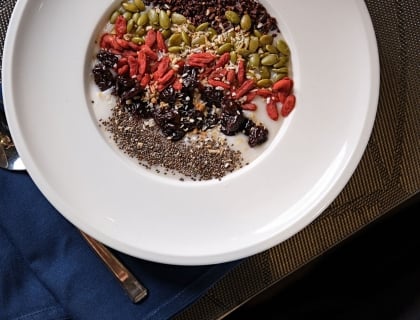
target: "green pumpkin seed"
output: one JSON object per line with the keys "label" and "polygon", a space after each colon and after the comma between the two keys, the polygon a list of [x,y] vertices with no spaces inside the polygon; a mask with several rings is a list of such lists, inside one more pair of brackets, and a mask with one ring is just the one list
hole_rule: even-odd
{"label": "green pumpkin seed", "polygon": [[197,37],[192,40],[192,44],[193,46],[197,46],[202,45],[206,43],[206,38],[203,34],[202,36]]}
{"label": "green pumpkin seed", "polygon": [[134,12],[138,12],[139,10],[139,9],[135,4],[131,3],[124,2],[123,1],[122,6],[126,11],[134,13]]}
{"label": "green pumpkin seed", "polygon": [[231,51],[230,54],[230,60],[232,63],[236,63],[237,61],[237,53],[235,51]]}
{"label": "green pumpkin seed", "polygon": [[238,49],[237,52],[237,54],[241,55],[242,57],[246,57],[250,55],[248,54],[252,53],[248,50],[246,49]]}
{"label": "green pumpkin seed", "polygon": [[272,66],[275,68],[280,68],[286,65],[288,61],[288,56],[281,56],[280,55],[279,60],[275,65]]}
{"label": "green pumpkin seed", "polygon": [[163,34],[164,39],[168,39],[172,34],[171,30],[169,29],[164,30],[162,32],[162,36]]}
{"label": "green pumpkin seed", "polygon": [[260,56],[256,53],[252,53],[254,54],[250,54],[248,58],[248,66],[250,66],[252,68],[258,68],[260,65]]}
{"label": "green pumpkin seed", "polygon": [[168,47],[168,52],[173,53],[178,53],[182,51],[182,47],[178,46],[172,46]]}
{"label": "green pumpkin seed", "polygon": [[256,37],[259,38],[263,35],[261,32],[256,29],[255,28],[253,32]]}
{"label": "green pumpkin seed", "polygon": [[120,17],[120,12],[117,10],[118,11],[114,11],[111,16],[110,18],[110,22],[111,24],[115,24],[115,23],[117,19],[119,15]]}
{"label": "green pumpkin seed", "polygon": [[179,46],[182,42],[182,35],[179,33],[175,33],[171,35],[168,40],[168,45],[171,46]]}
{"label": "green pumpkin seed", "polygon": [[138,18],[139,20],[140,14],[138,11],[137,13],[135,13],[133,14],[131,19],[134,20],[135,23],[137,23]]}
{"label": "green pumpkin seed", "polygon": [[144,36],[146,33],[145,27],[144,29],[142,26],[141,26],[137,27],[137,28],[135,32],[136,35],[140,36]]}
{"label": "green pumpkin seed", "polygon": [[273,37],[270,35],[264,34],[266,35],[263,35],[259,38],[261,46],[271,45],[273,42]]}
{"label": "green pumpkin seed", "polygon": [[265,88],[269,87],[273,84],[271,79],[262,79],[258,81],[257,82],[257,86],[261,88]]}
{"label": "green pumpkin seed", "polygon": [[148,12],[148,19],[150,24],[153,25],[158,25],[159,23],[159,15],[156,11],[155,9],[150,9]]}
{"label": "green pumpkin seed", "polygon": [[159,25],[164,29],[169,29],[171,25],[171,20],[167,14],[164,10],[160,10],[159,15]]}
{"label": "green pumpkin seed", "polygon": [[195,31],[204,31],[208,28],[209,24],[210,23],[207,22],[203,23],[196,27]]}
{"label": "green pumpkin seed", "polygon": [[269,54],[261,59],[261,64],[267,66],[271,66],[277,63],[278,61],[278,56],[275,54]]}
{"label": "green pumpkin seed", "polygon": [[265,48],[266,51],[270,53],[277,54],[278,52],[277,48],[275,46],[271,45],[266,45]]}
{"label": "green pumpkin seed", "polygon": [[267,66],[261,66],[260,71],[260,75],[262,79],[269,79],[271,75],[271,71],[269,67]]}
{"label": "green pumpkin seed", "polygon": [[220,55],[226,52],[230,52],[232,49],[232,44],[230,43],[225,43],[219,47],[216,51],[216,53]]}
{"label": "green pumpkin seed", "polygon": [[256,52],[259,46],[259,41],[258,37],[254,36],[251,36],[249,41],[249,45],[248,47],[251,52]]}
{"label": "green pumpkin seed", "polygon": [[196,31],[196,27],[194,25],[190,24],[189,25],[188,23],[187,28],[190,32],[195,32]]}
{"label": "green pumpkin seed", "polygon": [[225,12],[225,16],[228,21],[234,24],[238,24],[240,23],[240,19],[239,15],[236,12],[229,10]]}
{"label": "green pumpkin seed", "polygon": [[141,0],[134,0],[134,3],[140,11],[144,11],[145,9],[145,5],[143,1]]}
{"label": "green pumpkin seed", "polygon": [[127,11],[128,12],[124,12],[123,15],[123,16],[127,21],[131,19],[132,17],[132,13]]}
{"label": "green pumpkin seed", "polygon": [[284,40],[280,39],[277,43],[277,48],[279,52],[286,56],[289,56],[290,54],[290,50],[287,44]]}
{"label": "green pumpkin seed", "polygon": [[283,67],[279,68],[274,68],[273,67],[272,72],[277,73],[283,73],[288,74],[288,70],[289,71],[287,67]]}
{"label": "green pumpkin seed", "polygon": [[181,25],[187,22],[187,21],[186,17],[181,14],[174,12],[171,16],[172,23],[179,25]]}
{"label": "green pumpkin seed", "polygon": [[181,35],[183,42],[189,46],[191,45],[191,40],[188,34],[184,31],[183,32],[182,30]]}
{"label": "green pumpkin seed", "polygon": [[143,44],[145,42],[144,38],[135,36],[135,37],[132,38],[131,41],[136,44]]}
{"label": "green pumpkin seed", "polygon": [[146,12],[142,12],[137,20],[137,25],[140,26],[146,26],[148,24],[149,20],[148,14]]}
{"label": "green pumpkin seed", "polygon": [[257,81],[257,77],[254,72],[250,71],[249,70],[246,74],[247,79],[254,79],[252,80]]}
{"label": "green pumpkin seed", "polygon": [[133,19],[131,19],[127,22],[127,26],[126,28],[128,33],[130,33],[133,29],[135,22]]}
{"label": "green pumpkin seed", "polygon": [[250,30],[250,29],[252,25],[252,21],[249,15],[248,14],[244,14],[246,15],[243,15],[240,21],[240,25],[242,30],[246,31]]}
{"label": "green pumpkin seed", "polygon": [[210,39],[213,39],[216,35],[217,37],[217,31],[213,28],[209,27],[207,31],[208,31],[210,35]]}
{"label": "green pumpkin seed", "polygon": [[287,76],[287,74],[281,73],[273,73],[272,77],[271,78],[272,82],[275,83],[280,80]]}

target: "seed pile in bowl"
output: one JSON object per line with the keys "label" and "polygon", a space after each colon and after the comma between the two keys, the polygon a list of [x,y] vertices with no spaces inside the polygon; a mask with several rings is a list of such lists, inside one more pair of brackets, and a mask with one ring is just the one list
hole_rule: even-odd
{"label": "seed pile in bowl", "polygon": [[146,167],[160,171],[177,174],[196,180],[219,179],[246,164],[240,152],[227,138],[241,135],[247,137],[248,148],[257,148],[268,140],[269,130],[254,114],[258,108],[257,99],[263,99],[266,113],[270,122],[288,116],[295,106],[295,97],[293,93],[293,81],[289,76],[289,61],[290,51],[286,43],[281,37],[275,20],[258,1],[239,2],[230,0],[204,1],[190,1],[187,6],[181,0],[164,0],[150,1],[135,0],[123,2],[112,14],[98,41],[99,46],[92,72],[94,82],[100,90],[117,98],[110,117],[101,123],[120,149]]}

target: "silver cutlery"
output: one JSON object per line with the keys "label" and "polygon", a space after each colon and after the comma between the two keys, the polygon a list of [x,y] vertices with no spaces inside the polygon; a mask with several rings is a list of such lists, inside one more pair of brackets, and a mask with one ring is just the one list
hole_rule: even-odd
{"label": "silver cutlery", "polygon": [[[148,291],[120,261],[102,244],[79,229],[84,239],[102,260],[119,282],[133,303],[139,302],[147,296]],[[3,108],[0,106],[0,167],[9,170],[25,170],[25,167],[13,143],[9,130]]]}

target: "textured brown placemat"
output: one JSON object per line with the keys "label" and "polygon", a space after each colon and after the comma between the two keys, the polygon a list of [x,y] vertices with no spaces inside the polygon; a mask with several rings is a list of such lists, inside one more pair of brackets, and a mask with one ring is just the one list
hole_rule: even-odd
{"label": "textured brown placemat", "polygon": [[337,198],[318,219],[292,238],[269,250],[251,257],[221,280],[204,296],[189,308],[177,316],[176,320],[187,319],[217,319],[268,287],[276,283],[389,211],[420,191],[420,74],[419,70],[420,62],[420,0],[395,1],[365,0],[370,13],[376,34],[379,50],[381,70],[381,82],[379,103],[375,125],[369,143],[362,159],[352,178]]}

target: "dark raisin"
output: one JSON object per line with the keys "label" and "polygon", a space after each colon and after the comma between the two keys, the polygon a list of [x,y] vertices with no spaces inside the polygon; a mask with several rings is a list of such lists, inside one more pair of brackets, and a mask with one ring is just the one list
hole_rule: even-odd
{"label": "dark raisin", "polygon": [[247,118],[244,125],[243,131],[245,135],[249,136],[251,128],[255,127],[256,125],[254,121],[250,119]]}
{"label": "dark raisin", "polygon": [[211,106],[213,105],[219,108],[221,107],[222,101],[224,97],[223,91],[221,90],[217,90],[212,87],[205,87],[201,90],[200,91],[201,95],[201,99],[207,106]]}
{"label": "dark raisin", "polygon": [[196,109],[190,109],[186,111],[180,112],[181,116],[181,126],[183,130],[187,132],[197,128],[201,128],[203,123],[204,116],[202,112]]}
{"label": "dark raisin", "polygon": [[154,105],[150,102],[146,102],[142,100],[133,100],[133,102],[129,104],[125,104],[124,107],[126,111],[145,119],[150,118],[153,116],[154,110],[155,109]]}
{"label": "dark raisin", "polygon": [[233,114],[226,112],[222,112],[221,119],[221,131],[225,134],[230,136],[235,134],[243,130],[244,126],[246,123],[246,119],[242,113],[242,111],[238,110],[237,112]]}
{"label": "dark raisin", "polygon": [[120,97],[122,101],[124,101],[135,98],[140,98],[143,93],[143,89],[137,84],[135,84],[135,86],[130,88],[129,90],[122,92],[121,96]]}
{"label": "dark raisin", "polygon": [[115,87],[114,94],[120,97],[122,97],[125,93],[130,91],[133,87],[136,87],[136,81],[133,79],[127,76],[117,76],[116,79],[115,83]]}
{"label": "dark raisin", "polygon": [[251,147],[254,147],[263,143],[267,141],[268,137],[268,131],[265,127],[261,125],[257,125],[250,128],[249,132],[249,136],[248,143]]}
{"label": "dark raisin", "polygon": [[105,50],[100,50],[97,55],[97,59],[105,66],[109,68],[112,68],[118,61],[118,57],[110,52]]}
{"label": "dark raisin", "polygon": [[102,64],[100,63],[95,65],[92,71],[94,78],[94,80],[96,84],[101,91],[104,91],[110,88],[114,85],[114,77],[111,71]]}
{"label": "dark raisin", "polygon": [[175,89],[174,90],[173,86],[168,86],[160,92],[159,97],[161,101],[172,104],[177,100],[177,95]]}
{"label": "dark raisin", "polygon": [[181,127],[181,119],[180,115],[176,109],[172,108],[158,108],[154,113],[154,118],[156,123],[160,128],[164,135],[172,140],[176,141],[181,139],[185,136],[185,131]]}
{"label": "dark raisin", "polygon": [[202,130],[204,130],[204,131],[215,127],[216,126],[220,123],[220,117],[215,113],[209,113],[204,117],[202,125]]}
{"label": "dark raisin", "polygon": [[181,75],[183,86],[183,91],[190,92],[191,92],[197,87],[198,81],[198,74],[199,72],[197,68],[189,66],[184,66],[182,75]]}

